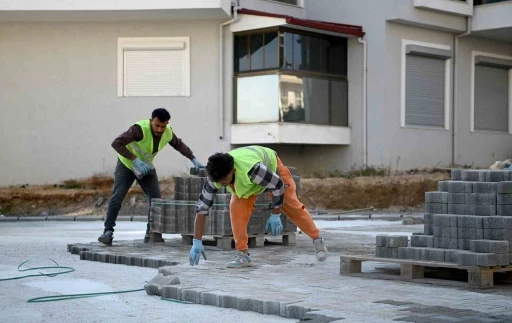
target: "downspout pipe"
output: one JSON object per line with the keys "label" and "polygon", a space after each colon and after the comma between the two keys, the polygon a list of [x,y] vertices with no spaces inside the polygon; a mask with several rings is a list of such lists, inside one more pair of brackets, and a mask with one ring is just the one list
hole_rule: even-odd
{"label": "downspout pipe", "polygon": [[357,39],[359,43],[363,44],[363,94],[362,98],[363,112],[363,161],[364,169],[366,169],[368,165],[368,147],[367,114],[367,81],[368,67],[367,62],[368,64],[367,49],[367,41],[361,37]]}
{"label": "downspout pipe", "polygon": [[453,55],[452,79],[453,83],[452,90],[452,115],[451,119],[452,133],[452,156],[451,165],[454,166],[456,161],[457,147],[457,142],[456,138],[457,132],[457,125],[456,121],[457,113],[457,104],[458,82],[457,70],[458,64],[459,52],[458,48],[459,43],[459,39],[462,37],[469,36],[471,33],[472,21],[472,17],[466,17],[466,30],[464,33],[454,36],[453,41],[453,46],[454,50]]}
{"label": "downspout pipe", "polygon": [[219,90],[219,139],[224,139],[225,133],[225,125],[224,96],[224,39],[224,27],[238,21],[238,11],[240,8],[239,4],[239,0],[237,1],[232,8],[232,18],[229,20],[220,24],[219,27]]}

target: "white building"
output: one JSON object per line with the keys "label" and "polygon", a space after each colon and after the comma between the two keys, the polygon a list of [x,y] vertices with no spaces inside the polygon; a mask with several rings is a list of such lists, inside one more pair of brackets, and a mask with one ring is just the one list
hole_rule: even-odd
{"label": "white building", "polygon": [[[299,167],[302,172],[369,166],[406,168],[454,164],[488,166],[494,161],[511,157],[512,49],[512,1],[470,0],[368,0],[348,1],[326,0],[190,0],[186,1],[170,0],[121,1],[51,0],[28,1],[0,0],[0,126],[2,130],[0,161],[0,185],[51,183],[66,179],[113,173],[117,155],[110,145],[113,139],[136,121],[149,117],[153,109],[164,106],[172,113],[171,126],[204,164],[211,153],[247,144],[261,144],[276,149],[286,164]],[[155,159],[160,177],[187,173],[191,163],[170,147]]]}

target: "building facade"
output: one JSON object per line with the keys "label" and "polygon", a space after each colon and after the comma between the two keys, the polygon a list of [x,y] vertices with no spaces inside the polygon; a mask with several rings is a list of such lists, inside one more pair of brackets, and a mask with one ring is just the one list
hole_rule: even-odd
{"label": "building facade", "polygon": [[[275,149],[286,163],[300,168],[303,173],[375,166],[396,169],[457,165],[488,166],[493,162],[511,157],[512,47],[512,1],[470,0],[372,0],[348,1],[322,0],[265,0],[123,1],[43,0],[36,2],[0,0],[0,90],[0,126],[2,130],[0,185],[52,183],[67,179],[112,174],[117,155],[110,145],[113,139],[136,121],[149,117],[153,108],[164,107],[170,110],[172,128],[203,163],[213,153],[248,144],[261,144]],[[160,177],[186,174],[191,163],[169,146],[154,160]]]}

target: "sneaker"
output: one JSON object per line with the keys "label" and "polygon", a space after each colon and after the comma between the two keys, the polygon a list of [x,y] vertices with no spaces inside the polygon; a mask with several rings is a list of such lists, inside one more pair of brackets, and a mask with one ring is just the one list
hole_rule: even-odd
{"label": "sneaker", "polygon": [[109,230],[105,230],[103,234],[98,237],[98,241],[106,245],[110,246],[112,245],[113,237],[113,231]]}
{"label": "sneaker", "polygon": [[317,238],[319,239],[313,240],[313,241],[316,251],[316,257],[317,261],[325,261],[328,257],[328,253],[324,239],[321,237]]}
{"label": "sneaker", "polygon": [[229,268],[233,268],[248,267],[252,266],[251,257],[250,259],[249,253],[239,252],[238,252],[231,261],[227,263],[226,267]]}

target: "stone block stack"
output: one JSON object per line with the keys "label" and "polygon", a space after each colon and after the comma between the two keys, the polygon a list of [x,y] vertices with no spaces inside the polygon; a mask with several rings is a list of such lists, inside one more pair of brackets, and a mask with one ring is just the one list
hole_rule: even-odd
{"label": "stone block stack", "polygon": [[459,169],[451,171],[451,180],[438,182],[438,191],[425,193],[424,232],[412,234],[409,246],[407,236],[377,236],[376,255],[378,257],[455,263],[460,266],[476,266],[483,267],[508,265],[512,263],[512,259],[510,246],[512,242],[512,171],[506,170],[463,170]]}
{"label": "stone block stack", "polygon": [[[198,173],[199,176],[175,177],[174,199],[152,199],[151,206],[152,231],[158,233],[190,235],[194,235],[195,209],[195,205],[199,198],[203,187],[206,181],[206,175],[204,171]],[[206,219],[204,235],[221,236],[231,236],[232,234],[229,206],[231,194],[227,192],[225,188],[221,188],[217,193],[212,207]],[[264,193],[257,197],[255,209],[250,219],[248,226],[248,235],[260,235],[265,234],[265,225],[271,213],[267,206],[271,204],[271,199]],[[281,218],[283,225],[283,233],[296,232],[297,226],[284,215]],[[296,168],[289,167],[291,173],[299,191],[300,185],[300,179]]]}

